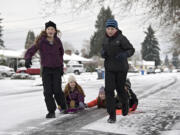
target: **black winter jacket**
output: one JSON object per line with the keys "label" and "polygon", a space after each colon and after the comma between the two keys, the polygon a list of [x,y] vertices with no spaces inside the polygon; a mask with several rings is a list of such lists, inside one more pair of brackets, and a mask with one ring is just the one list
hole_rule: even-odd
{"label": "black winter jacket", "polygon": [[[114,72],[123,71],[127,72],[129,68],[127,60],[127,58],[133,55],[135,51],[135,50],[132,45],[129,41],[122,33],[119,29],[116,34],[114,36],[110,37],[109,38],[106,34],[103,44],[102,49],[102,57],[105,58],[104,66],[106,71],[112,71]],[[122,57],[118,57],[119,55],[124,56]]]}

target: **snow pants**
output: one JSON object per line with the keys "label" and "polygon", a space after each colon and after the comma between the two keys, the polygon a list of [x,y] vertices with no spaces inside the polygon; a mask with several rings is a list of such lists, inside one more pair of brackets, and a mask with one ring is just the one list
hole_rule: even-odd
{"label": "snow pants", "polygon": [[[44,90],[43,95],[44,93],[45,101],[48,112],[52,113],[55,112],[56,109],[56,103],[59,105],[63,108],[61,109],[66,109],[66,102],[63,91],[62,92],[61,82],[62,84],[61,77],[61,68],[55,68],[43,67],[42,76],[42,78]],[[56,102],[55,104],[55,100]]]}
{"label": "snow pants", "polygon": [[116,104],[114,90],[116,89],[118,95],[122,104],[124,104],[128,103],[128,94],[124,88],[126,80],[127,74],[127,72],[112,72],[106,71],[105,74],[105,91],[107,107],[107,111],[111,117],[116,117]]}

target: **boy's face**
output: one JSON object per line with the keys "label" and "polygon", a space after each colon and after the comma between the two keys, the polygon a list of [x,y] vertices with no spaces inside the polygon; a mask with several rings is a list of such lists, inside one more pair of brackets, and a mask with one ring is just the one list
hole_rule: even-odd
{"label": "boy's face", "polygon": [[75,82],[70,82],[69,84],[71,88],[75,88],[76,84]]}
{"label": "boy's face", "polygon": [[50,28],[49,26],[46,30],[47,36],[51,38],[54,37],[54,36],[56,32],[55,28],[50,26]]}
{"label": "boy's face", "polygon": [[117,29],[113,27],[107,27],[106,30],[107,35],[110,37],[112,37],[117,31]]}

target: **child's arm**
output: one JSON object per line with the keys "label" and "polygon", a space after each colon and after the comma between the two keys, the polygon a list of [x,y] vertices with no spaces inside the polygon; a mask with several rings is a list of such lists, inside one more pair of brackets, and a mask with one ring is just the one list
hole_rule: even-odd
{"label": "child's arm", "polygon": [[136,94],[131,90],[133,89],[129,89],[129,91],[131,95],[133,102],[134,103],[138,104],[138,100]]}
{"label": "child's arm", "polygon": [[129,91],[131,95],[132,99],[131,98],[132,102],[132,110],[130,111],[135,111],[137,108],[138,104],[138,100],[136,94],[131,90],[133,89],[129,89]]}
{"label": "child's arm", "polygon": [[62,63],[61,68],[62,72],[61,73],[62,76],[64,73],[64,65],[63,63],[64,59],[63,61],[64,50],[63,45],[60,39],[57,40],[59,40],[60,48],[59,50],[61,55],[60,59],[60,63]]}
{"label": "child's arm", "polygon": [[84,96],[80,93],[78,93],[78,101],[80,102],[84,102]]}
{"label": "child's arm", "polygon": [[36,45],[34,45],[30,48],[29,48],[25,54],[25,60],[32,59],[32,55],[33,57],[34,55],[37,51],[38,50],[38,46]]}
{"label": "child's arm", "polygon": [[87,102],[87,107],[93,107],[97,105],[98,101],[97,97],[96,99],[88,103]]}
{"label": "child's arm", "polygon": [[135,50],[132,45],[127,38],[123,35],[123,37],[121,39],[121,45],[122,47],[125,51],[127,55],[127,57],[129,57],[133,55],[135,51]]}

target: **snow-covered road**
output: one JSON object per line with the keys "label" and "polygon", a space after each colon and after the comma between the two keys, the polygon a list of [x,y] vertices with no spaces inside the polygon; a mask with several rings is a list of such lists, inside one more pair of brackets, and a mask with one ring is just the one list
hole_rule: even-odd
{"label": "snow-covered road", "polygon": [[[130,79],[132,83],[132,88],[137,95],[139,99],[139,104],[138,108],[136,112],[125,117],[118,115],[116,124],[108,124],[106,121],[108,117],[106,111],[107,110],[93,108],[85,110],[86,111],[76,114],[71,114],[63,115],[56,112],[58,118],[51,120],[47,120],[44,118],[46,113],[46,108],[43,100],[42,90],[42,86],[35,86],[41,82],[40,78],[37,77],[36,80],[27,80],[23,82],[19,80],[0,80],[0,120],[0,134],[4,135],[17,134],[43,134],[91,134],[117,134],[140,135],[148,135],[165,134],[169,135],[175,133],[180,134],[179,126],[180,116],[180,96],[179,98],[180,92],[179,88],[180,84],[180,73],[160,73],[162,74],[144,75],[145,76],[139,75],[129,74]],[[97,80],[97,73],[90,74],[86,73],[79,76],[76,76],[78,81],[82,86],[85,92],[86,96],[86,102],[95,99],[98,93],[98,89],[104,84],[104,80]],[[65,83],[69,75],[64,75],[66,76],[63,79]]]}

